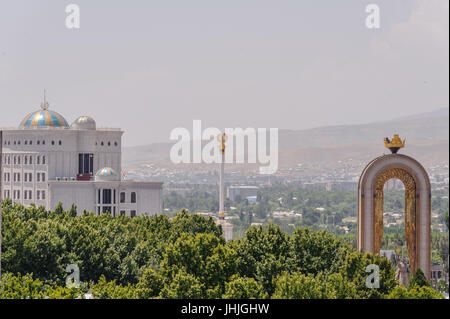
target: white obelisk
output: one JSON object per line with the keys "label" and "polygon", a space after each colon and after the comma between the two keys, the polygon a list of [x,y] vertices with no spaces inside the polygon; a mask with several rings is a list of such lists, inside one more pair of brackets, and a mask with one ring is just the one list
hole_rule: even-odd
{"label": "white obelisk", "polygon": [[219,218],[217,224],[221,226],[225,240],[231,240],[233,236],[233,225],[225,221],[224,210],[224,197],[225,185],[224,176],[225,154],[225,143],[227,139],[227,135],[224,133],[217,135],[217,140],[220,142],[219,147],[221,152],[220,173],[220,181],[219,197],[220,195],[219,202]]}

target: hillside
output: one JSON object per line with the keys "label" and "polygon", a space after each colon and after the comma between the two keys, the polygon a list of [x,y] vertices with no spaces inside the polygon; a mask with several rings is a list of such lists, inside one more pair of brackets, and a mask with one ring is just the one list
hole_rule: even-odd
{"label": "hillside", "polygon": [[[394,133],[399,133],[402,138],[406,138],[407,147],[401,152],[413,156],[427,166],[439,164],[449,164],[449,109],[445,108],[432,112],[414,115],[383,122],[376,122],[358,125],[350,125],[328,126],[304,130],[279,130],[279,167],[292,167],[300,163],[314,162],[331,163],[348,159],[365,161],[387,151],[383,146],[383,140],[385,136],[391,137]],[[159,143],[143,146],[124,148],[123,161],[125,167],[144,162],[157,164],[163,166],[172,166],[168,156],[173,143]],[[178,169],[202,169],[202,165],[178,165]],[[247,165],[239,165],[243,168]]]}

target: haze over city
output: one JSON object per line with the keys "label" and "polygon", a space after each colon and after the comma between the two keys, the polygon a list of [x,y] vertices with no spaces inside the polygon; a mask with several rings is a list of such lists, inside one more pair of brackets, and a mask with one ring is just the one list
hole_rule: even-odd
{"label": "haze over city", "polygon": [[380,8],[380,29],[368,29],[365,24],[367,2],[352,2],[348,5],[335,1],[220,1],[166,1],[77,1],[81,12],[81,29],[70,30],[64,25],[66,2],[22,1],[0,2],[0,92],[3,110],[8,109],[2,116],[2,126],[17,126],[23,115],[39,108],[45,87],[51,109],[64,114],[70,122],[82,113],[101,120],[98,126],[119,127],[125,130],[124,147],[168,141],[170,132],[174,127],[192,128],[192,119],[200,119],[205,126],[226,127],[276,127],[282,129],[305,129],[325,125],[358,124],[432,111],[448,105],[448,1],[376,1]]}

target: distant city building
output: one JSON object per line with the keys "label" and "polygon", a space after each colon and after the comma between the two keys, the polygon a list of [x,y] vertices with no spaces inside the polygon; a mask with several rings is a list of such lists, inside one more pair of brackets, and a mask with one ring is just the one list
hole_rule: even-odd
{"label": "distant city building", "polygon": [[328,182],[325,187],[326,190],[329,191],[353,191],[357,190],[358,186],[358,182],[350,181],[338,181],[334,182]]}
{"label": "distant city building", "polygon": [[53,210],[61,202],[66,210],[75,204],[80,215],[85,210],[99,213],[110,212],[113,216],[124,215],[132,217],[146,213],[153,214],[162,212],[162,182],[141,182],[122,179],[121,160],[121,140],[123,131],[119,129],[98,129],[93,118],[86,116],[78,117],[70,126],[63,116],[48,109],[49,105],[44,98],[40,109],[27,115],[17,128],[3,128],[3,145],[2,192],[3,198],[9,198],[13,201],[27,206],[33,204]]}
{"label": "distant city building", "polygon": [[438,287],[438,282],[441,280],[448,284],[448,275],[444,270],[444,265],[442,264],[438,264],[436,265],[431,265],[431,281],[434,288],[437,289]]}
{"label": "distant city building", "polygon": [[231,201],[235,201],[240,198],[242,200],[248,199],[250,203],[250,201],[256,201],[257,196],[258,188],[257,186],[229,186],[227,189],[227,196]]}
{"label": "distant city building", "polygon": [[263,225],[263,223],[253,222],[252,224],[251,222],[251,227],[258,227]]}
{"label": "distant city building", "polygon": [[193,191],[192,190],[191,188],[164,188],[163,195],[170,195],[174,194],[182,196],[185,196]]}
{"label": "distant city building", "polygon": [[398,179],[393,178],[385,182],[384,190],[399,190],[404,189],[403,183]]}
{"label": "distant city building", "polygon": [[254,196],[249,196],[245,198],[247,199],[249,203],[257,203],[257,197],[256,195]]}
{"label": "distant city building", "polygon": [[288,212],[276,211],[272,213],[273,218],[276,219],[280,219],[292,217],[295,217],[295,213],[292,211],[293,212]]}
{"label": "distant city building", "polygon": [[324,182],[303,182],[302,185],[302,187],[306,189],[323,190],[325,189],[326,191],[328,183]]}

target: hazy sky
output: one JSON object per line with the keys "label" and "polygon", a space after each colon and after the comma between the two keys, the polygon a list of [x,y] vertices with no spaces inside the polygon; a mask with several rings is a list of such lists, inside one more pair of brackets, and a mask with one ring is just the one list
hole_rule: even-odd
{"label": "hazy sky", "polygon": [[[340,0],[292,0],[177,0],[144,1],[80,0],[62,1],[46,0],[0,0],[0,84],[1,126],[17,126],[25,115],[39,107],[45,87],[51,109],[59,112],[71,123],[78,115],[92,115],[100,127],[120,127],[125,130],[124,145],[130,146],[168,140],[170,131],[177,126],[192,129],[192,119],[201,119],[204,127],[269,127],[300,129],[333,124],[353,124],[393,118],[448,106],[449,0],[388,0],[384,1]],[[81,12],[81,28],[69,30],[65,25],[65,6],[71,3],[79,4]],[[369,29],[365,27],[366,7],[371,2],[380,6],[381,29]]]}

